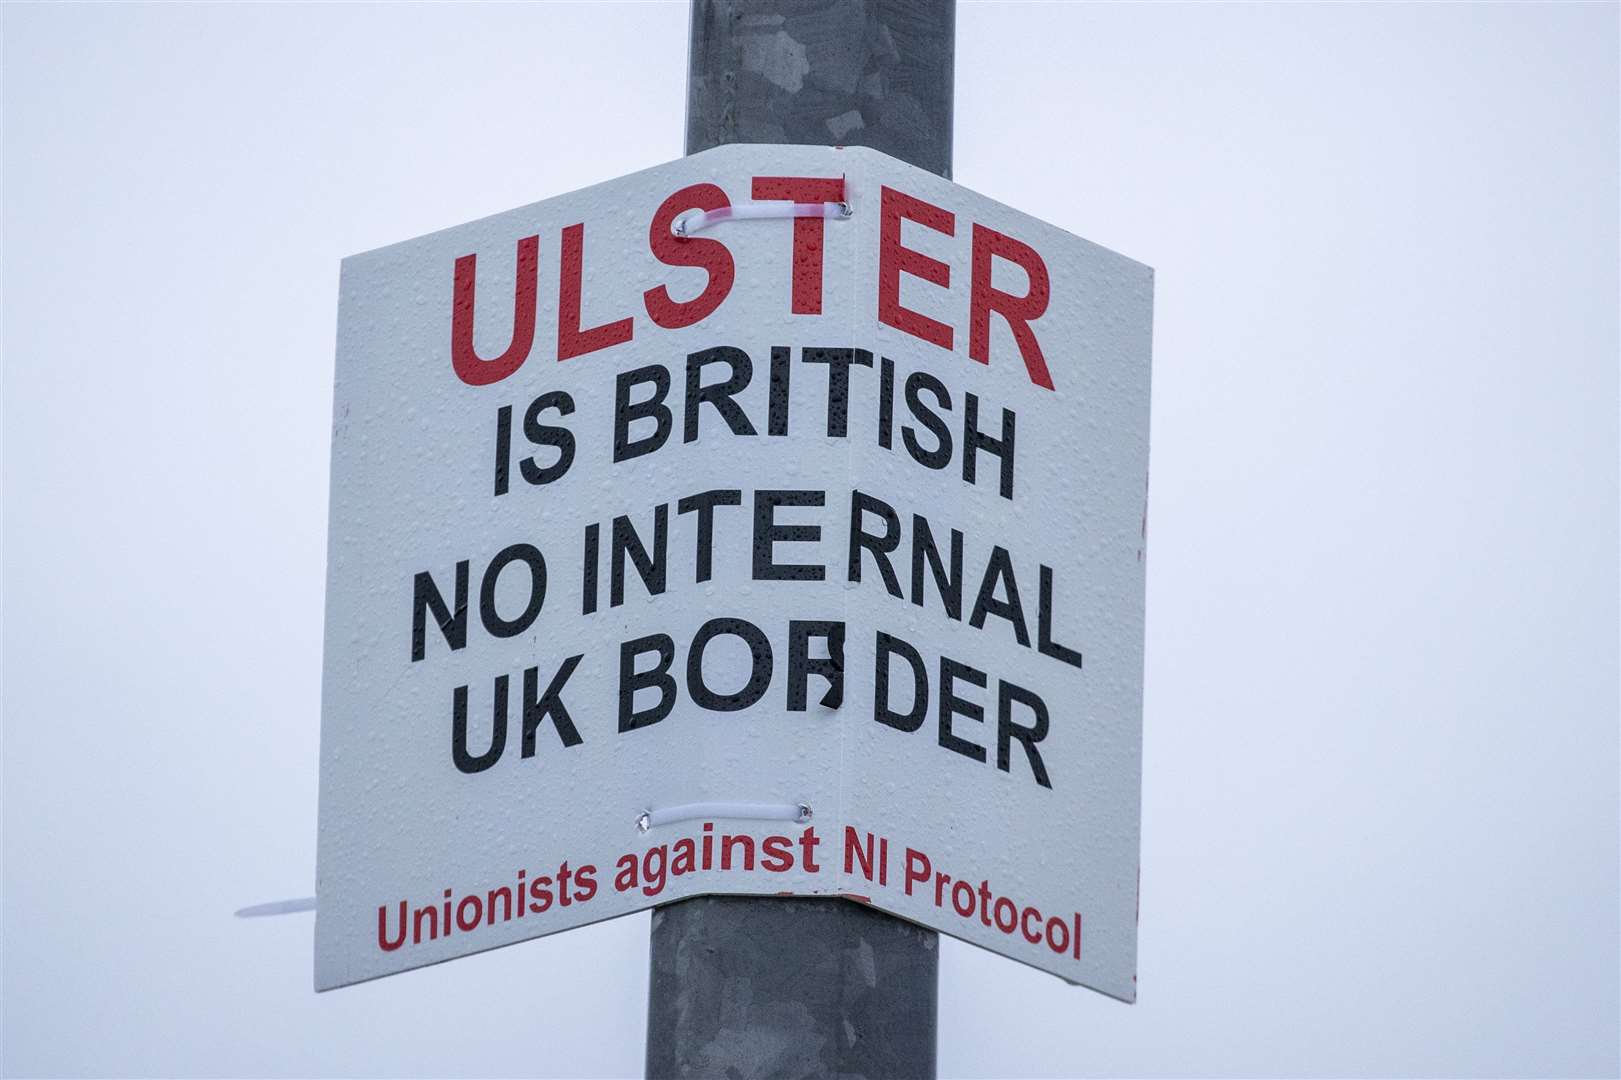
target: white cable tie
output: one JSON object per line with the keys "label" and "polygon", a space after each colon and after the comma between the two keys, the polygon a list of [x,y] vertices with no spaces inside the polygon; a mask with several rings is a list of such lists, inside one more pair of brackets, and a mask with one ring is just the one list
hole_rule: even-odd
{"label": "white cable tie", "polygon": [[811,218],[840,219],[852,217],[853,211],[848,201],[805,203],[790,203],[775,200],[741,203],[707,211],[690,211],[677,217],[672,225],[672,234],[682,240],[721,221],[747,219]]}
{"label": "white cable tie", "polygon": [[645,833],[654,827],[690,820],[730,819],[808,822],[812,819],[812,808],[806,803],[790,803],[701,802],[641,811],[636,820],[637,831]]}
{"label": "white cable tie", "polygon": [[302,897],[253,905],[239,909],[233,913],[237,918],[255,918],[297,913],[316,910],[317,897]]}
{"label": "white cable tie", "polygon": [[[692,820],[714,820],[718,819],[810,822],[814,813],[808,804],[799,803],[700,802],[641,811],[636,820],[636,828],[644,834],[654,827]],[[234,915],[239,918],[260,918],[314,911],[317,907],[317,897],[301,897],[252,905],[235,910]]]}

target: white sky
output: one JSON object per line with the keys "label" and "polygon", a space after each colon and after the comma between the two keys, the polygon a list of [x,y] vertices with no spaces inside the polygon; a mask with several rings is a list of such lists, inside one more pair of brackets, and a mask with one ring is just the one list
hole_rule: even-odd
{"label": "white sky", "polygon": [[[1139,1004],[1129,1007],[948,940],[940,962],[942,1075],[1615,1075],[1618,1062],[1618,143],[1618,9],[1614,4],[1151,6],[962,4],[959,29],[956,173],[959,182],[1157,267]],[[309,916],[238,922],[239,905],[312,892],[333,342],[339,258],[680,156],[686,3],[517,7],[7,5],[4,10],[4,713],[3,1066],[6,1074],[640,1074],[647,974],[646,914],[316,997]]]}

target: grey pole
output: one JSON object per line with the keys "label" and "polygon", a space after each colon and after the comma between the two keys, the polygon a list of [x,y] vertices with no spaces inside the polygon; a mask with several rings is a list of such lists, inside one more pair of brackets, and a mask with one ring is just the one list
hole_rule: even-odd
{"label": "grey pole", "polygon": [[[936,1069],[937,934],[844,899],[699,897],[653,910],[646,1064],[647,1077],[934,1078]],[[686,152],[737,142],[869,146],[949,178],[951,173],[955,0],[692,0]]]}
{"label": "grey pole", "polygon": [[951,176],[954,85],[955,0],[693,0],[691,12],[686,148],[688,154],[731,142],[870,146],[947,178]]}

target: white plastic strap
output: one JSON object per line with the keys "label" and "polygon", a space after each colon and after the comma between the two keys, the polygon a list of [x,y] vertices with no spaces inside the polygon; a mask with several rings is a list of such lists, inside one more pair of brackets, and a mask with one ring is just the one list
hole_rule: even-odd
{"label": "white plastic strap", "polygon": [[784,201],[760,201],[740,203],[708,211],[690,211],[677,217],[672,225],[672,233],[678,238],[684,239],[717,223],[728,220],[797,218],[808,217],[830,219],[842,219],[851,217],[853,212],[848,202],[789,203]]}
{"label": "white plastic strap", "polygon": [[303,897],[253,905],[239,909],[234,913],[237,918],[254,918],[296,913],[316,910],[317,897]]}
{"label": "white plastic strap", "polygon": [[[808,823],[812,818],[812,808],[806,803],[698,802],[645,810],[635,819],[638,831],[644,833],[655,827],[691,820],[754,820]],[[253,905],[239,909],[234,913],[237,918],[255,918],[314,911],[317,905],[316,897],[303,897]]]}
{"label": "white plastic strap", "polygon": [[702,802],[645,810],[638,816],[636,823],[638,831],[645,833],[654,827],[692,820],[732,819],[807,822],[811,820],[813,810],[806,804],[723,802]]}

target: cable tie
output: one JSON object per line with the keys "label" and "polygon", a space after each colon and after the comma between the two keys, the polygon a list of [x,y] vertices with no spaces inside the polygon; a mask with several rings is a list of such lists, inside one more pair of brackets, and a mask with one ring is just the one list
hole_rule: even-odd
{"label": "cable tie", "polygon": [[853,216],[853,210],[847,201],[807,203],[790,203],[774,200],[741,203],[707,211],[689,211],[677,217],[672,224],[672,234],[679,239],[685,239],[720,222],[729,220],[800,218],[846,219]]}
{"label": "cable tie", "polygon": [[316,910],[317,897],[302,897],[253,905],[236,910],[234,916],[240,918],[255,918],[297,913]]}
{"label": "cable tie", "polygon": [[637,832],[645,833],[654,827],[685,821],[722,819],[788,821],[807,824],[812,818],[812,808],[806,803],[791,803],[702,802],[644,810],[636,817]]}
{"label": "cable tie", "polygon": [[[800,803],[700,802],[646,810],[637,815],[636,824],[637,832],[646,833],[652,828],[684,821],[728,819],[736,820],[790,821],[803,824],[812,821],[813,811],[809,804]],[[317,897],[301,897],[252,905],[235,910],[234,915],[239,918],[257,918],[316,911]]]}

